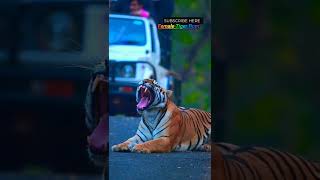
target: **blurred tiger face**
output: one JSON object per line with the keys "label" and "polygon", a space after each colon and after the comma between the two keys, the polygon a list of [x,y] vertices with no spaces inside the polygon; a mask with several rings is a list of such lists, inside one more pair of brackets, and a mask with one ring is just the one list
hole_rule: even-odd
{"label": "blurred tiger face", "polygon": [[170,96],[172,92],[170,91],[165,90],[164,88],[160,87],[156,81],[152,79],[145,79],[140,82],[139,81],[138,87],[136,92],[137,112],[141,114],[144,111],[153,108],[163,108],[168,100],[168,96]]}
{"label": "blurred tiger face", "polygon": [[88,146],[88,151],[90,159],[97,165],[104,165],[106,162],[106,158],[108,146],[108,135],[107,131],[108,127],[107,114],[107,82],[105,76],[102,74],[97,74],[90,82],[89,84],[85,101],[86,123],[88,128],[90,129],[91,133],[87,138]]}

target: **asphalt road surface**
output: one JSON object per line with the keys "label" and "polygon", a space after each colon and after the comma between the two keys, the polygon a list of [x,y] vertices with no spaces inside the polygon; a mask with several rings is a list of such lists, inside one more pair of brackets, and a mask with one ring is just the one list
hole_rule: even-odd
{"label": "asphalt road surface", "polygon": [[[162,153],[144,154],[134,153],[112,152],[110,148],[109,160],[109,179],[112,180],[171,180],[175,179],[180,180],[190,179],[201,180],[209,180],[211,177],[211,154],[206,152],[182,152]],[[120,143],[126,140],[130,137],[134,135],[137,129],[140,118],[120,116],[113,116],[109,118],[109,136],[110,146]]]}

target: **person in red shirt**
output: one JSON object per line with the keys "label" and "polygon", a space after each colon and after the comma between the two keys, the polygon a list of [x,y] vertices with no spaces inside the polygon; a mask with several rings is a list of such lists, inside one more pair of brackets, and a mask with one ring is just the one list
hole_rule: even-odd
{"label": "person in red shirt", "polygon": [[143,8],[143,2],[142,4],[141,0],[131,0],[130,7],[131,14],[134,15],[148,18],[150,15],[150,13],[144,9]]}

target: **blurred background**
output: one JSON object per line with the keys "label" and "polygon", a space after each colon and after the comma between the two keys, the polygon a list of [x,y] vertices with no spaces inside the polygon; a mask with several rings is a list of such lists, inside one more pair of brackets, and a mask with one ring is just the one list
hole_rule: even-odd
{"label": "blurred background", "polygon": [[16,173],[24,175],[47,175],[68,174],[74,176],[101,176],[101,170],[93,165],[88,159],[86,137],[89,133],[85,125],[83,104],[89,79],[91,74],[91,70],[98,61],[103,61],[107,52],[106,48],[107,42],[107,0],[89,0],[27,0],[17,1],[1,1],[0,6],[0,111],[1,123],[0,129],[2,146],[1,151],[0,170],[5,177],[0,175],[0,179],[5,179]]}
{"label": "blurred background", "polygon": [[215,95],[213,100],[215,104],[214,108],[217,116],[217,120],[215,140],[229,142],[241,145],[259,145],[270,146],[302,155],[311,159],[320,160],[319,124],[319,61],[320,53],[319,49],[320,11],[319,1],[286,1],[262,0],[256,1],[234,0],[227,0],[214,3],[214,51],[214,71]]}

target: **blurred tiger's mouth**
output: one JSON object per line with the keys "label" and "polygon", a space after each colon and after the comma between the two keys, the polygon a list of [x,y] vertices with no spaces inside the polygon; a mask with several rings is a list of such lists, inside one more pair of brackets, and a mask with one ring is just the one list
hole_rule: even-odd
{"label": "blurred tiger's mouth", "polygon": [[[92,90],[94,94],[95,110],[95,115],[98,119],[98,123],[97,125],[92,132],[87,138],[88,146],[91,153],[98,154],[106,154],[107,150],[108,132],[108,124],[107,103],[107,82],[102,79],[104,78],[100,77],[96,77],[95,81],[93,82],[93,88]],[[97,79],[98,82],[96,82]]]}
{"label": "blurred tiger's mouth", "polygon": [[91,152],[95,154],[102,154],[106,153],[107,149],[107,116],[105,116],[100,119],[99,123],[90,136],[87,137],[88,146]]}
{"label": "blurred tiger's mouth", "polygon": [[142,85],[138,87],[138,99],[137,110],[138,110],[142,111],[146,109],[151,105],[154,100],[154,92],[149,88],[146,86]]}

